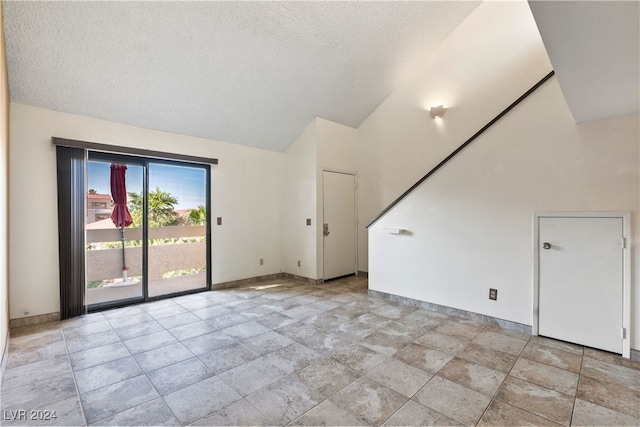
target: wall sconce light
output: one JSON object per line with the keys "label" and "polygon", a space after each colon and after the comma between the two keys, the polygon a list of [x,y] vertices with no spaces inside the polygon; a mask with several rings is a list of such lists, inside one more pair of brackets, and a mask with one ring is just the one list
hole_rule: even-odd
{"label": "wall sconce light", "polygon": [[447,109],[448,108],[443,107],[443,105],[438,105],[440,106],[435,106],[430,108],[430,114],[432,118],[442,118],[442,117],[445,113]]}

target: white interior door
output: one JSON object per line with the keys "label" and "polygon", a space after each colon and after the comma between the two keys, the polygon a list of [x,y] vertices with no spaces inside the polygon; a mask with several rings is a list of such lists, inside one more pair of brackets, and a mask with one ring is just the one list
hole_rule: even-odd
{"label": "white interior door", "polygon": [[325,280],[356,273],[356,228],[355,175],[323,171],[323,227],[324,235],[323,239],[324,279]]}
{"label": "white interior door", "polygon": [[622,335],[623,311],[624,260],[622,239],[624,235],[622,217],[540,217],[538,246],[539,256],[539,313],[538,334],[545,336],[622,354],[623,342]]}

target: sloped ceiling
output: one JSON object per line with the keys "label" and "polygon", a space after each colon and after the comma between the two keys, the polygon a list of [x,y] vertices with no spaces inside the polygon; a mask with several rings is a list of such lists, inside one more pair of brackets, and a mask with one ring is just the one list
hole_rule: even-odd
{"label": "sloped ceiling", "polygon": [[219,140],[283,152],[316,115],[355,128],[397,87],[427,60],[429,55],[480,2],[84,2],[3,2],[11,101],[158,130]]}
{"label": "sloped ceiling", "polygon": [[639,114],[640,110],[640,1],[528,1],[532,12],[566,100],[576,122],[580,122]]}

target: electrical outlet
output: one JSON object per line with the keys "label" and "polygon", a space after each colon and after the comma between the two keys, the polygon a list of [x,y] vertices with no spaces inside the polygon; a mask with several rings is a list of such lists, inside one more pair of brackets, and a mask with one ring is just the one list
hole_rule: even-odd
{"label": "electrical outlet", "polygon": [[260,265],[263,265],[264,263],[263,257],[262,259],[261,257],[259,261]]}
{"label": "electrical outlet", "polygon": [[497,293],[498,293],[497,289],[491,288],[489,290],[489,299],[492,300],[497,300]]}
{"label": "electrical outlet", "polygon": [[311,220],[312,219],[308,218],[306,220],[306,225],[309,226],[311,225]]}
{"label": "electrical outlet", "polygon": [[297,262],[298,267],[301,267],[301,262],[299,259]]}
{"label": "electrical outlet", "polygon": [[217,217],[217,225],[222,225],[222,217]]}

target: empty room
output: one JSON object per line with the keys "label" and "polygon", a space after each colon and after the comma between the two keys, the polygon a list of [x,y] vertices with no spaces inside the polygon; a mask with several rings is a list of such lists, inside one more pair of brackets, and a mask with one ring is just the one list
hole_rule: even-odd
{"label": "empty room", "polygon": [[388,425],[640,425],[640,2],[634,1],[162,1],[1,1],[0,18],[0,425],[210,425]]}

